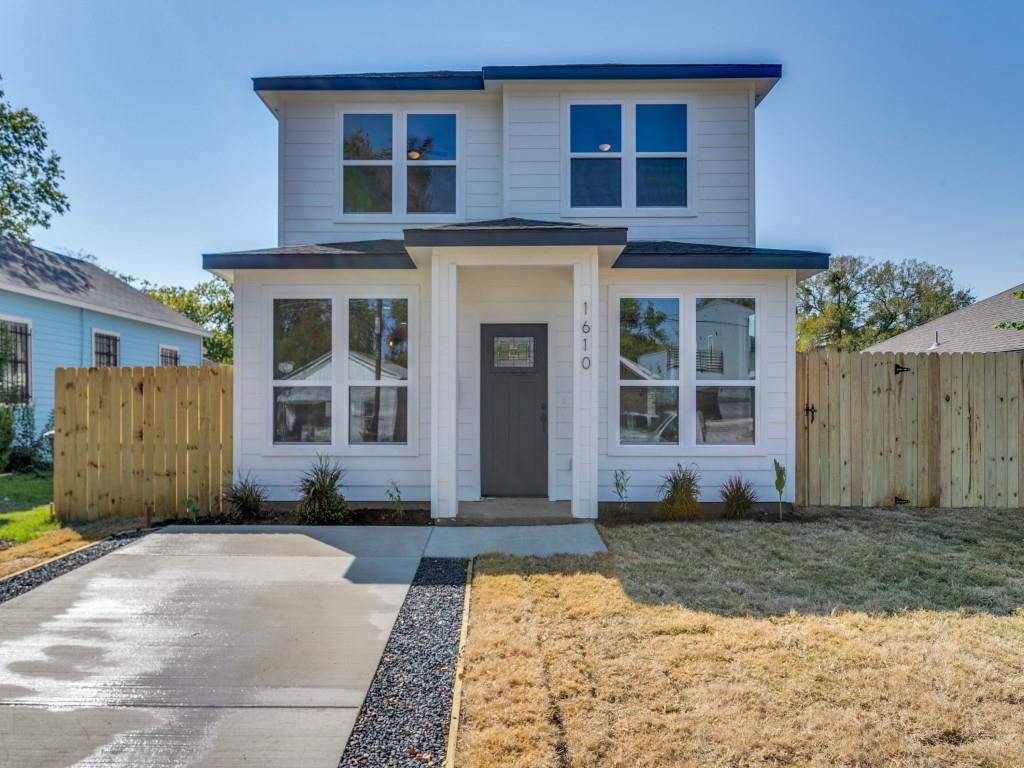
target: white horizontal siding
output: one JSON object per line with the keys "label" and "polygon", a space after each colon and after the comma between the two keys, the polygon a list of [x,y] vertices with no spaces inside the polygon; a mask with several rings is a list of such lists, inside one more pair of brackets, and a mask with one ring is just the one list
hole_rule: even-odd
{"label": "white horizontal siding", "polygon": [[332,94],[330,98],[295,94],[286,98],[279,119],[281,148],[280,165],[280,244],[290,244],[401,237],[403,228],[416,224],[433,223],[424,217],[379,223],[345,222],[340,216],[339,162],[341,137],[336,117],[338,106],[345,103],[379,102],[382,108],[413,103],[453,105],[461,111],[463,123],[458,153],[463,172],[462,208],[465,219],[491,219],[501,216],[501,124],[499,98],[490,94],[402,94],[389,100],[385,94]]}
{"label": "white horizontal siding", "polygon": [[[685,95],[691,104],[690,119],[695,121],[695,145],[692,149],[691,172],[696,174],[696,215],[688,217],[565,217],[594,224],[629,227],[629,239],[675,239],[734,245],[754,245],[752,209],[753,202],[750,153],[752,129],[747,84],[707,86],[700,84],[665,86],[644,86],[643,92]],[[564,159],[561,101],[563,93],[578,93],[573,86],[560,87],[507,88],[502,96],[506,134],[504,215],[556,220],[562,219],[561,165]],[[623,85],[607,84],[607,92],[622,92]],[[601,92],[593,87],[588,93]]]}
{"label": "white horizontal siding", "polygon": [[[614,472],[620,468],[629,474],[629,498],[636,502],[657,500],[663,476],[678,464],[697,466],[702,476],[701,496],[704,501],[718,501],[718,487],[729,477],[738,474],[754,483],[759,499],[770,500],[777,497],[774,487],[774,459],[789,467],[791,479],[795,470],[791,468],[793,411],[791,318],[790,274],[784,271],[710,270],[620,270],[602,269],[600,273],[599,342],[601,355],[606,361],[611,353],[609,337],[618,330],[609,327],[610,307],[609,286],[654,286],[663,291],[698,289],[702,286],[717,291],[756,292],[761,298],[759,337],[760,401],[761,414],[758,424],[763,445],[763,455],[721,455],[701,454],[698,449],[682,449],[673,456],[618,455],[622,450],[609,452],[609,420],[618,416],[609,412],[609,387],[618,383],[609,381],[606,364],[600,382],[599,395],[601,414],[599,433],[599,497],[601,501],[615,501]],[[686,440],[694,426],[692,414],[681,413],[681,429]],[[683,352],[694,347],[683,339]],[[692,308],[683,306],[681,312],[692,312]],[[684,379],[682,387],[693,385]]]}
{"label": "white horizontal siding", "polygon": [[[288,456],[271,450],[268,439],[270,399],[268,372],[270,364],[270,344],[267,334],[271,307],[264,295],[265,286],[400,285],[416,284],[419,291],[419,328],[418,385],[414,405],[410,403],[411,418],[417,418],[417,454],[410,456],[337,456],[345,470],[345,496],[352,501],[381,501],[391,481],[397,482],[405,500],[415,502],[429,501],[430,491],[430,265],[422,265],[418,270],[324,270],[236,271],[235,276],[235,322],[236,474],[252,473],[254,479],[267,486],[271,500],[291,500],[296,498],[296,486],[301,476],[315,461],[315,456]],[[346,402],[335,402],[332,409],[333,419],[344,424],[347,417]],[[330,449],[324,448],[320,452],[331,456]]]}

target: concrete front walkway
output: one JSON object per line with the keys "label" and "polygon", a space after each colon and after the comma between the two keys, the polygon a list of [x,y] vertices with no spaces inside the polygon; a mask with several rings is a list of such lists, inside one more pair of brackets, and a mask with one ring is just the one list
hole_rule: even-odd
{"label": "concrete front walkway", "polygon": [[490,551],[543,555],[561,552],[585,554],[605,549],[592,524],[523,528],[489,528],[231,526],[170,526],[0,605],[0,766],[39,768],[114,766],[149,768],[165,766],[335,768],[421,557],[468,557]]}

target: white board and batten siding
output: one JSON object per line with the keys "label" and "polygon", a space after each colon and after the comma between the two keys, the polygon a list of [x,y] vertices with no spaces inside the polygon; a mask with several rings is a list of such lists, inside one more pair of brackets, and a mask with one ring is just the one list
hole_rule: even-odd
{"label": "white board and batten siding", "polygon": [[[407,501],[424,501],[430,499],[430,267],[413,270],[318,270],[238,271],[235,282],[235,369],[239,395],[235,399],[235,423],[242,426],[236,432],[235,475],[249,473],[268,488],[271,500],[291,500],[297,498],[296,486],[303,472],[313,464],[319,452],[337,458],[344,467],[345,496],[354,500],[383,501],[390,482],[395,481]],[[273,447],[271,440],[271,394],[269,377],[272,349],[268,339],[273,302],[267,297],[278,289],[300,288],[312,297],[321,289],[325,294],[332,288],[343,285],[354,290],[361,286],[393,286],[414,287],[418,300],[415,387],[415,409],[410,405],[410,417],[416,419],[414,443],[406,455],[374,455],[373,449],[351,449],[349,456],[328,447]],[[344,382],[338,382],[331,414],[340,429],[346,428],[348,411]],[[335,307],[336,312],[345,311],[344,307]]]}

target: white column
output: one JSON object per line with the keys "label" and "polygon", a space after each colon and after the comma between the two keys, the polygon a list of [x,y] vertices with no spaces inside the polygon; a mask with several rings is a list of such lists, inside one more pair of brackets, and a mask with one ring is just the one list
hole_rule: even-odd
{"label": "white column", "polygon": [[432,263],[431,332],[431,517],[453,517],[457,514],[456,463],[457,374],[456,363],[457,335],[456,321],[457,295],[456,266],[452,258],[435,252]]}
{"label": "white column", "polygon": [[598,355],[598,257],[596,253],[573,265],[573,420],[572,492],[571,510],[574,517],[597,518],[598,486],[597,467],[598,461],[598,378],[601,364]]}

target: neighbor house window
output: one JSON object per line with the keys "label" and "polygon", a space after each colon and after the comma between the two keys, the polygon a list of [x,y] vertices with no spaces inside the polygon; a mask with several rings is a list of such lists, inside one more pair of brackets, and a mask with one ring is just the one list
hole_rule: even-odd
{"label": "neighbor house window", "polygon": [[328,298],[279,298],[273,300],[273,349],[272,360],[273,422],[273,440],[275,444],[323,445],[332,443],[332,301]]}
{"label": "neighbor house window", "polygon": [[756,303],[754,298],[699,298],[695,300],[695,436],[697,445],[751,445],[755,444],[756,356]]}
{"label": "neighbor house window", "polygon": [[408,444],[409,426],[409,300],[404,298],[350,298],[348,302],[348,333],[347,384],[349,403],[348,441],[350,445],[395,444]]}
{"label": "neighbor house window", "polygon": [[161,345],[159,348],[159,366],[180,366],[180,351],[178,348]]}
{"label": "neighbor house window", "polygon": [[690,209],[689,122],[688,104],[625,99],[618,103],[573,103],[568,105],[568,192],[567,207],[571,210],[581,209],[583,216],[588,208],[596,215],[613,215],[622,213],[679,215]]}
{"label": "neighbor house window", "polygon": [[679,314],[680,302],[679,298],[624,297],[619,299],[619,354],[618,361],[619,441],[623,445],[657,446],[679,444],[680,362]]}
{"label": "neighbor house window", "polygon": [[7,405],[26,404],[31,400],[30,362],[31,342],[31,327],[29,322],[12,319],[0,319],[0,402]]}
{"label": "neighbor house window", "polygon": [[457,118],[456,113],[435,113],[411,111],[368,112],[347,112],[342,115],[342,215],[370,214],[453,215],[457,212],[458,159]]}
{"label": "neighbor house window", "polygon": [[120,340],[118,335],[103,332],[95,331],[93,335],[93,367],[116,367],[120,365]]}

